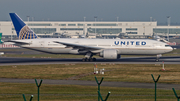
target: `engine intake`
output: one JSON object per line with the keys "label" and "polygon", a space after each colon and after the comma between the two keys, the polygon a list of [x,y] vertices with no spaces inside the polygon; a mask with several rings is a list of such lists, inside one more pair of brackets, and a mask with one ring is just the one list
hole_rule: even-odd
{"label": "engine intake", "polygon": [[113,49],[107,49],[103,50],[100,54],[100,56],[104,58],[105,59],[116,59],[120,58],[120,55],[117,54],[117,50]]}

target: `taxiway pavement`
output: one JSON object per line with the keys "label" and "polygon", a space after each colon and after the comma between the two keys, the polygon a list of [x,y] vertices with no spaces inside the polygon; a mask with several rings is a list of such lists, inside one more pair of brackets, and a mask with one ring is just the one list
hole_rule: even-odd
{"label": "taxiway pavement", "polygon": [[80,58],[73,58],[69,59],[63,58],[21,58],[17,57],[19,58],[4,57],[0,57],[0,66],[9,65],[35,65],[52,64],[96,64],[94,63],[99,64],[162,64],[164,61],[164,64],[180,64],[180,56],[170,56],[168,57],[161,57],[158,62],[156,60],[155,62],[156,58],[157,57],[127,57],[119,59],[113,60],[107,60],[100,58],[96,59],[98,60],[94,62],[82,62]]}
{"label": "taxiway pavement", "polygon": [[[148,88],[153,89],[154,87],[154,83],[140,83],[124,82],[109,82],[103,81],[101,85],[101,86],[116,87],[121,87],[136,88]],[[93,81],[89,81],[73,80],[56,80],[44,79],[42,83],[45,84],[61,85],[75,85],[90,86],[97,86],[97,84],[95,80]],[[35,80],[33,79],[18,79],[4,78],[0,78],[0,82],[13,83],[35,83]],[[176,84],[165,84],[157,83],[157,89],[164,89],[171,90],[173,88],[180,90],[180,85]],[[38,80],[36,81],[40,82],[40,80]]]}

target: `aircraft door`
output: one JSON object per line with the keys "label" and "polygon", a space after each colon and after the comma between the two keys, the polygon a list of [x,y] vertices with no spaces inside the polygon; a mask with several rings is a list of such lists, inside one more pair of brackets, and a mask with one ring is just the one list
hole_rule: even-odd
{"label": "aircraft door", "polygon": [[153,48],[156,49],[157,49],[157,44],[155,43],[153,43]]}
{"label": "aircraft door", "polygon": [[44,41],[41,41],[39,42],[41,47],[44,47]]}

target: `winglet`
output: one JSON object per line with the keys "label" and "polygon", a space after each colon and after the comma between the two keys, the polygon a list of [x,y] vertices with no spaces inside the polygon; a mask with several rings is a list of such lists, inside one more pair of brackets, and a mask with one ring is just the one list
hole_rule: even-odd
{"label": "winglet", "polygon": [[15,13],[9,13],[14,26],[18,37],[20,38],[18,39],[33,39],[38,38],[36,34],[27,26],[19,16]]}

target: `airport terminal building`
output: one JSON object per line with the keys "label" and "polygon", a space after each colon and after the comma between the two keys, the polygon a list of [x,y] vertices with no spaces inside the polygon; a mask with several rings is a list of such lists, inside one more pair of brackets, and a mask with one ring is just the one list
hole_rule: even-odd
{"label": "airport terminal building", "polygon": [[[83,35],[103,37],[112,36],[118,37],[121,35],[135,38],[137,37],[138,38],[150,36],[154,35],[167,36],[167,35],[172,36],[180,36],[180,26],[158,26],[156,21],[148,22],[114,22],[105,22],[101,21],[87,22],[83,21],[75,22],[70,22],[48,21],[26,21],[25,23],[40,37],[47,37],[64,35],[69,36],[75,38],[74,36],[81,36]],[[16,32],[14,29],[14,27],[11,21],[0,21],[0,33],[2,33],[4,38],[5,37],[16,36]],[[89,38],[93,38],[95,37],[91,37]]]}

